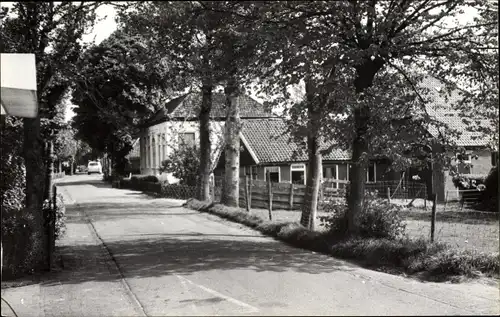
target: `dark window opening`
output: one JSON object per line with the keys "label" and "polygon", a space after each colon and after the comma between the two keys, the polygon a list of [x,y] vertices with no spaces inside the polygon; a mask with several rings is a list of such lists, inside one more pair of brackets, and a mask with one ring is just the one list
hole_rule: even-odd
{"label": "dark window opening", "polygon": [[292,183],[295,184],[305,184],[304,171],[292,171],[291,173]]}

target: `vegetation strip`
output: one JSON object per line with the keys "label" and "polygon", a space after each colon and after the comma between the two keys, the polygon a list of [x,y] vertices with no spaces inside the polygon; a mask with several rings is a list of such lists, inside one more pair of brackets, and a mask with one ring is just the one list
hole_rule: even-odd
{"label": "vegetation strip", "polygon": [[335,236],[328,232],[320,232],[312,231],[295,222],[278,222],[268,221],[239,208],[229,207],[207,201],[199,201],[195,199],[189,199],[183,206],[187,208],[216,215],[222,218],[246,225],[270,236],[294,246],[352,261],[369,268],[379,269],[387,272],[414,275],[425,280],[444,281],[458,276],[475,277],[485,276],[499,278],[500,258],[498,254],[490,254],[467,251],[458,251],[445,244],[439,243],[431,243],[423,239],[415,240],[404,238],[394,240],[383,238],[348,238]]}

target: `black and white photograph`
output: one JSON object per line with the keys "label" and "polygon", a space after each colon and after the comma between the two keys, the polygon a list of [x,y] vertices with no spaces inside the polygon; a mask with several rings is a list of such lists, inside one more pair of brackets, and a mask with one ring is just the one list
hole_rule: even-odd
{"label": "black and white photograph", "polygon": [[0,2],[1,119],[1,317],[212,316],[349,316],[500,315],[499,106],[499,0],[192,1],[38,1]]}

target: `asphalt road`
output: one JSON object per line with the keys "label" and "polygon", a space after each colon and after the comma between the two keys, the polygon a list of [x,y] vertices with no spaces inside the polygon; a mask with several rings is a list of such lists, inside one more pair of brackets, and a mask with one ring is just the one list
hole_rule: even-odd
{"label": "asphalt road", "polygon": [[[89,305],[95,305],[94,310],[86,315],[136,315],[142,316],[190,315],[452,315],[498,314],[500,310],[498,286],[474,282],[460,284],[426,283],[360,268],[347,262],[323,255],[290,247],[243,226],[180,207],[182,201],[163,199],[153,199],[135,191],[113,189],[101,182],[99,175],[77,175],[60,180],[59,189],[73,205],[68,207],[68,230],[82,230],[82,234],[73,232],[71,244],[63,245],[65,271],[107,262],[108,270],[96,272],[91,270],[69,274],[67,283],[45,287],[44,315],[78,314],[85,315],[81,302],[88,296]],[[73,304],[72,310],[47,313],[55,303],[50,293],[62,292],[71,307],[71,297],[81,303]],[[84,233],[84,224],[92,230],[92,234]],[[88,294],[82,290],[82,285],[88,285]]]}

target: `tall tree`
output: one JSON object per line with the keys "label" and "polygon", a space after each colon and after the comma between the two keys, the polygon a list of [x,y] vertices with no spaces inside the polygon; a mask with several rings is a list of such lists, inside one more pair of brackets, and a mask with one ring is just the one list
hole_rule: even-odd
{"label": "tall tree", "polygon": [[80,40],[85,32],[95,22],[95,10],[101,2],[82,2],[78,3],[68,2],[18,2],[4,15],[0,31],[2,39],[1,46],[1,51],[5,53],[35,53],[37,74],[37,96],[39,108],[39,116],[33,119],[29,118],[24,119],[24,153],[26,169],[26,209],[34,217],[33,226],[32,242],[33,254],[31,267],[38,269],[44,266],[45,261],[47,240],[43,230],[43,219],[41,212],[45,189],[45,166],[40,122],[42,118],[53,118],[55,107],[59,102],[71,81],[71,76],[75,73],[73,66],[82,48]]}
{"label": "tall tree", "polygon": [[210,198],[210,184],[212,143],[210,119],[212,104],[212,97],[213,89],[220,81],[217,69],[213,61],[214,56],[216,53],[214,45],[216,41],[214,33],[221,21],[213,16],[199,14],[200,3],[187,1],[185,2],[157,2],[142,4],[131,11],[121,12],[120,17],[120,23],[126,32],[133,34],[141,34],[146,37],[155,39],[151,44],[152,54],[166,57],[169,61],[172,88],[176,90],[182,90],[190,86],[198,88],[201,92],[202,98],[198,113],[199,125],[199,144],[200,154],[199,177],[197,195],[200,200],[206,200]]}
{"label": "tall tree", "polygon": [[[306,2],[258,2],[258,17],[267,27],[262,29],[264,48],[261,55],[268,60],[262,67],[272,76],[277,69],[279,79],[270,80],[270,87],[290,85],[305,77],[313,64],[324,69],[316,74],[325,78],[334,67],[341,67],[341,76],[348,79],[344,97],[352,101],[327,112],[343,114],[346,118],[341,122],[335,119],[326,125],[333,128],[331,137],[339,140],[340,145],[352,151],[351,183],[349,197],[349,231],[355,234],[357,230],[356,216],[362,210],[364,203],[366,168],[368,159],[375,154],[374,149],[388,141],[391,148],[385,148],[384,152],[397,151],[404,146],[388,134],[386,129],[378,130],[382,122],[388,128],[403,120],[423,126],[440,125],[425,112],[430,101],[425,94],[430,90],[422,85],[425,75],[439,77],[450,88],[458,73],[467,81],[473,76],[465,70],[483,64],[492,65],[493,59],[482,48],[491,46],[493,40],[488,31],[497,27],[497,22],[491,12],[489,20],[453,21],[459,17],[466,18],[465,13],[491,6],[485,0],[469,1],[406,1],[402,0],[388,1],[370,1]],[[451,89],[443,89],[442,94],[449,95]],[[326,110],[329,104],[321,104],[321,108]],[[405,107],[404,102],[409,100],[413,102]],[[384,85],[389,85],[391,89],[385,89]],[[248,20],[256,16],[246,16]],[[469,41],[472,37],[478,41]],[[339,123],[337,129],[334,123]]]}
{"label": "tall tree", "polygon": [[93,148],[103,153],[108,153],[113,161],[118,173],[122,173],[125,166],[125,157],[132,148],[133,139],[138,131],[138,126],[156,112],[162,104],[168,100],[169,92],[168,88],[169,82],[165,80],[168,68],[164,60],[159,60],[149,57],[149,48],[145,39],[139,36],[130,35],[118,29],[107,39],[85,52],[79,62],[80,70],[77,78],[74,82],[72,101],[76,106],[73,124],[77,131],[77,136],[87,143]]}

